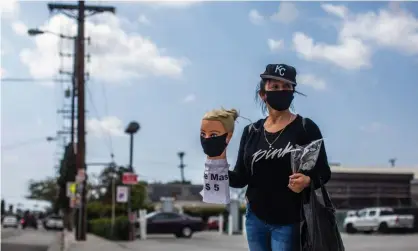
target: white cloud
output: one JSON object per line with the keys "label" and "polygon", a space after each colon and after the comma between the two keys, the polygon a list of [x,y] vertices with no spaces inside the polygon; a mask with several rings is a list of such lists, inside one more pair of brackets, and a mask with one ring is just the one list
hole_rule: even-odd
{"label": "white cloud", "polygon": [[249,18],[250,22],[252,22],[254,24],[262,24],[264,21],[264,17],[255,9],[251,9],[253,10],[250,10],[249,14]]}
{"label": "white cloud", "polygon": [[300,74],[297,78],[298,85],[299,84],[306,85],[318,90],[324,90],[326,87],[326,81],[312,74]]}
{"label": "white cloud", "polygon": [[0,16],[1,18],[10,19],[14,18],[18,14],[19,8],[19,4],[17,0],[1,0],[0,3]]}
{"label": "white cloud", "polygon": [[330,44],[313,41],[314,39],[300,32],[294,33],[293,40],[293,45],[295,50],[301,58],[310,61],[326,61],[346,69],[357,69],[371,66],[372,49],[389,48],[397,50],[410,55],[418,55],[418,19],[408,12],[394,7],[391,5],[386,9],[382,9],[376,12],[370,11],[364,13],[350,14],[347,8],[341,5],[323,4],[320,6],[328,13],[338,17],[341,21],[337,42],[336,44]]}
{"label": "white cloud", "polygon": [[104,117],[101,119],[94,118],[88,119],[87,124],[87,131],[90,135],[90,133],[94,136],[98,137],[102,137],[107,134],[109,134],[113,136],[123,136],[124,134],[124,125],[122,121],[118,118],[114,116],[107,116],[109,117]]}
{"label": "white cloud", "polygon": [[321,8],[325,11],[330,14],[332,14],[336,16],[341,18],[345,18],[348,14],[348,10],[345,6],[341,5],[325,4],[321,4]]}
{"label": "white cloud", "polygon": [[194,94],[190,94],[188,95],[183,99],[183,103],[190,103],[195,101],[196,100],[196,96]]}
{"label": "white cloud", "polygon": [[150,20],[144,15],[140,15],[138,19],[138,22],[142,24],[148,25],[151,24]]}
{"label": "white cloud", "polygon": [[377,12],[373,12],[361,13],[351,18],[344,19],[341,32],[341,36],[358,38],[376,45],[383,47],[392,48],[412,55],[414,54],[418,54],[418,18],[414,17],[414,15],[405,11],[387,10],[382,9]]}
{"label": "white cloud", "polygon": [[296,4],[294,4],[290,2],[280,2],[279,8],[278,11],[271,16],[271,20],[276,21],[282,23],[286,23],[286,24],[290,23],[294,21],[298,18],[299,14],[299,12],[295,5]]}
{"label": "white cloud", "polygon": [[16,21],[12,23],[12,28],[15,33],[20,36],[27,36],[28,27],[22,22],[20,21]]}
{"label": "white cloud", "polygon": [[[104,82],[121,82],[151,76],[179,77],[183,74],[184,68],[188,63],[187,59],[168,56],[152,41],[148,38],[136,33],[127,33],[121,27],[121,22],[129,23],[129,21],[119,19],[117,16],[109,14],[101,14],[93,17],[86,22],[86,35],[91,37],[92,44],[86,47],[86,51],[91,54],[91,62],[85,67],[89,70],[91,77]],[[46,34],[35,37],[35,49],[23,49],[20,54],[21,61],[28,67],[31,75],[36,78],[50,78],[57,74],[60,63],[58,56],[59,38],[53,35]],[[74,35],[76,30],[76,26],[73,20],[63,15],[54,15],[41,29],[58,33],[62,30],[62,26],[72,33],[66,35]],[[67,60],[63,69],[72,69],[72,60]],[[73,51],[72,41],[67,41],[67,51]]]}
{"label": "white cloud", "polygon": [[284,42],[285,41],[281,40],[268,39],[267,42],[269,48],[272,52],[276,52],[284,48]]}
{"label": "white cloud", "polygon": [[169,0],[158,1],[150,0],[140,0],[140,1],[151,5],[155,7],[162,7],[181,8],[185,8],[200,2],[203,2],[200,0],[183,0],[185,1]]}
{"label": "white cloud", "polygon": [[296,32],[293,36],[293,45],[295,50],[298,54],[298,56],[308,61],[324,61],[335,64],[346,69],[356,69],[369,66],[371,53],[370,50],[361,40],[353,38],[341,38],[338,44],[333,45],[322,43],[315,43],[313,39],[301,32]]}

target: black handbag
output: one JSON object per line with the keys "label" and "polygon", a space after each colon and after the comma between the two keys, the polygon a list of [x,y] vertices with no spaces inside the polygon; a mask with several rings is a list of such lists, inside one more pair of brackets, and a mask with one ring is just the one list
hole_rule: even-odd
{"label": "black handbag", "polygon": [[302,208],[301,212],[302,216],[302,221],[300,227],[300,251],[346,251],[337,225],[335,213],[335,208],[324,185],[321,186],[318,194],[314,187],[313,183],[312,181],[309,188],[304,190]]}

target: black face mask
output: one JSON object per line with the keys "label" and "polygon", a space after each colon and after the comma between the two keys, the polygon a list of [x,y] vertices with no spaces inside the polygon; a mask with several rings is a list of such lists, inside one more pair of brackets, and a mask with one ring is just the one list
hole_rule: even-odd
{"label": "black face mask", "polygon": [[205,138],[201,136],[201,144],[205,154],[209,156],[210,157],[216,157],[221,155],[224,151],[227,145],[226,141],[228,133],[223,134],[216,137]]}
{"label": "black face mask", "polygon": [[284,90],[282,91],[266,91],[266,101],[274,110],[281,111],[287,110],[290,106],[293,100],[294,96],[294,91],[292,90]]}

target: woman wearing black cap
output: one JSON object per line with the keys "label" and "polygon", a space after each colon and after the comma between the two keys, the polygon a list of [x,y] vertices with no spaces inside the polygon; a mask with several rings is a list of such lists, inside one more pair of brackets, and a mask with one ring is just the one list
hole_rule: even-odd
{"label": "woman wearing black cap", "polygon": [[298,145],[305,145],[322,138],[321,132],[316,124],[311,120],[292,113],[289,109],[294,97],[296,83],[296,71],[294,67],[284,64],[271,64],[266,67],[266,71],[260,75],[261,79],[257,92],[257,96],[260,100],[264,111],[268,111],[267,117],[245,127],[240,143],[239,153],[234,170],[229,172],[229,178],[230,186],[236,188],[242,188],[248,185],[246,196],[247,201],[246,224],[247,238],[250,251],[291,251],[299,249],[297,244],[302,202],[301,192],[309,186],[310,182],[314,182],[316,188],[330,180],[330,171],[324,146],[322,144],[316,164],[312,170],[301,173],[292,173],[290,152]]}

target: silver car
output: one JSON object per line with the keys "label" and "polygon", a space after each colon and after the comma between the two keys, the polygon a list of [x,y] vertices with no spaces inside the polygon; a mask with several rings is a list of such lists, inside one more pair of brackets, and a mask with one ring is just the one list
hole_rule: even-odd
{"label": "silver car", "polygon": [[3,220],[3,224],[2,224],[4,228],[10,227],[14,228],[18,228],[19,223],[17,218],[16,216],[8,215],[10,216],[5,216]]}

